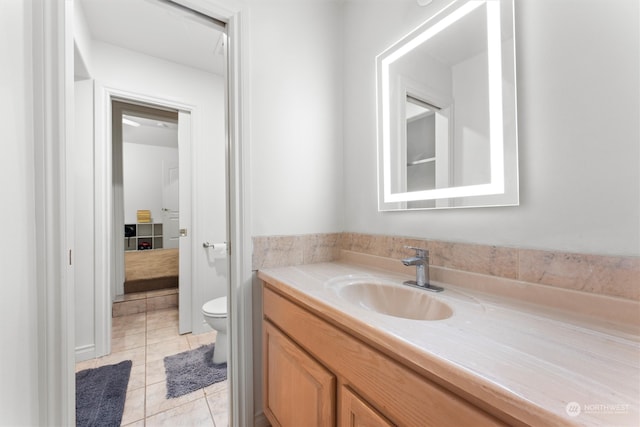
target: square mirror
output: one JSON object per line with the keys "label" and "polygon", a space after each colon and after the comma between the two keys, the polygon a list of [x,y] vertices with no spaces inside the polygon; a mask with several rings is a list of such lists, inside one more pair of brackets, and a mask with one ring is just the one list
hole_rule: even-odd
{"label": "square mirror", "polygon": [[436,12],[424,23],[377,56],[378,183],[380,211],[397,210],[517,205],[519,201],[516,111],[515,58],[513,0],[456,0]]}

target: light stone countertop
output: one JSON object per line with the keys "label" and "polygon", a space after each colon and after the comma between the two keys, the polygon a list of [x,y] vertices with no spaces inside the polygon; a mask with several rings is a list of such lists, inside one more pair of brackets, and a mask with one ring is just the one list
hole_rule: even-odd
{"label": "light stone countertop", "polygon": [[[445,382],[464,390],[501,411],[532,425],[640,426],[640,337],[637,333],[637,325],[617,325],[586,316],[517,300],[467,287],[434,282],[446,288],[444,292],[427,294],[447,304],[453,309],[453,315],[447,319],[434,321],[411,320],[385,315],[359,307],[339,296],[333,284],[343,279],[359,280],[401,285],[404,280],[415,278],[407,274],[344,262],[332,262],[259,270],[259,277],[316,311],[374,343],[385,352],[397,354],[407,363],[428,371]],[[576,403],[580,413],[569,415],[568,406]],[[603,298],[601,303],[610,304],[611,298]],[[558,295],[566,299],[566,292]]]}

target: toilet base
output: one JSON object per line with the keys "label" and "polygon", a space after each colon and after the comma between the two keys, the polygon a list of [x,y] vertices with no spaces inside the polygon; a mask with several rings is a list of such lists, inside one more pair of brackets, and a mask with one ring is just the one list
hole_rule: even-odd
{"label": "toilet base", "polygon": [[213,353],[212,360],[213,364],[221,364],[227,362],[227,338],[226,333],[222,333],[218,332],[216,338],[215,344],[215,348]]}

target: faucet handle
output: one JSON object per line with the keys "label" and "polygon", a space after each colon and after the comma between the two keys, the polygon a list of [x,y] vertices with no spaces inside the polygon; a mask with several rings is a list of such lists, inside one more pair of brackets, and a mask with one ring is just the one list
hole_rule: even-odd
{"label": "faucet handle", "polygon": [[422,258],[428,259],[429,257],[429,252],[427,249],[415,247],[407,245],[405,245],[404,248],[407,249],[415,250],[416,252],[416,256]]}

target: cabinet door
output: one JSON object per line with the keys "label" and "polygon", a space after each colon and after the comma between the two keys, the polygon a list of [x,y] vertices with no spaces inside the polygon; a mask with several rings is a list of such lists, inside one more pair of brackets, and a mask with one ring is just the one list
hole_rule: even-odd
{"label": "cabinet door", "polygon": [[347,387],[342,387],[341,390],[339,422],[339,427],[390,427],[395,426],[369,405]]}
{"label": "cabinet door", "polygon": [[310,426],[335,426],[335,405],[336,383],[335,376],[316,361],[296,344],[265,320],[264,325],[264,350],[263,354],[264,382],[264,407],[265,413],[273,426],[291,427]]}

